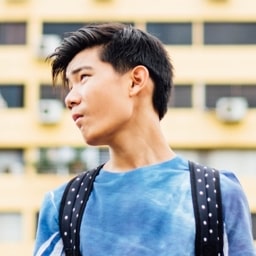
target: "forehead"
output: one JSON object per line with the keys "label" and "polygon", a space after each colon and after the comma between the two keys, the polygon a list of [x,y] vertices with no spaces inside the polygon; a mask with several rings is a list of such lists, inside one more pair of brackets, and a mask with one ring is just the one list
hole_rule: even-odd
{"label": "forehead", "polygon": [[99,56],[100,48],[98,47],[94,47],[92,48],[84,49],[74,56],[74,57],[69,63],[66,69],[66,76],[67,78],[71,76],[82,68],[86,68],[91,69],[95,68],[98,64],[103,63],[100,59]]}

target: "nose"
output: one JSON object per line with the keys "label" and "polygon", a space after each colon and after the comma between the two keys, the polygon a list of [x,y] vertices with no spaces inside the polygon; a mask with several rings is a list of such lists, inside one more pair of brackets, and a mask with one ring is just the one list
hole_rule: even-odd
{"label": "nose", "polygon": [[71,110],[74,106],[79,105],[81,101],[81,96],[77,89],[76,89],[73,87],[68,93],[65,98],[65,104],[67,108]]}

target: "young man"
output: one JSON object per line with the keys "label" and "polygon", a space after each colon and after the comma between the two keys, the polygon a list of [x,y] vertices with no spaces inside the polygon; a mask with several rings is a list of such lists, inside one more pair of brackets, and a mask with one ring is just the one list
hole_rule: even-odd
{"label": "young man", "polygon": [[[109,146],[110,158],[104,165],[96,179],[82,218],[80,234],[80,255],[93,256],[109,255],[114,256],[171,256],[195,255],[195,221],[192,202],[188,161],[178,156],[171,150],[160,129],[160,121],[167,110],[167,104],[172,85],[173,74],[171,62],[161,42],[151,35],[132,27],[118,24],[89,25],[69,35],[50,57],[52,64],[53,83],[57,84],[57,77],[61,77],[64,86],[70,88],[65,100],[66,105],[70,110],[72,118],[79,129],[86,143],[94,146],[105,145]],[[245,196],[235,176],[228,172],[221,172],[220,177],[223,205],[225,255],[240,256],[250,256],[255,255],[253,244],[249,211]],[[64,255],[58,220],[60,203],[65,186],[64,185],[46,195],[40,213],[34,256],[55,256]]]}

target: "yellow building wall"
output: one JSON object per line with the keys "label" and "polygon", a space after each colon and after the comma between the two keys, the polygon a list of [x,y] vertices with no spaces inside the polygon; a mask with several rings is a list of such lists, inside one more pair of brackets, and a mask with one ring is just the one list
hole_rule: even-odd
{"label": "yellow building wall", "polygon": [[[26,169],[24,175],[15,176],[5,175],[0,175],[0,212],[17,211],[22,213],[23,217],[24,235],[22,241],[15,243],[0,243],[0,250],[5,256],[22,255],[31,255],[34,241],[36,224],[36,214],[39,209],[44,194],[51,189],[66,181],[69,177],[65,176],[36,174],[33,164],[35,156],[35,151],[38,147],[73,146],[83,146],[84,142],[66,110],[60,123],[54,126],[46,126],[39,123],[38,117],[39,84],[51,84],[50,66],[37,58],[37,52],[42,32],[42,22],[84,22],[107,21],[135,22],[135,26],[145,29],[145,22],[164,21],[184,22],[188,21],[193,23],[193,46],[166,46],[169,52],[175,67],[175,82],[197,85],[204,83],[256,83],[255,71],[256,63],[256,45],[246,46],[204,46],[202,42],[202,21],[256,21],[256,0],[161,0],[157,1],[139,0],[27,0],[0,0],[0,22],[15,21],[28,21],[27,45],[17,46],[7,46],[0,45],[0,83],[24,83],[26,92],[25,97],[25,107],[21,109],[14,109],[0,110],[0,148],[24,148],[25,152]],[[196,149],[206,149],[227,148],[256,149],[255,129],[256,125],[256,109],[250,109],[242,122],[235,124],[226,124],[218,120],[214,111],[205,111],[202,107],[201,96],[200,93],[193,95],[194,109],[170,109],[162,122],[163,131],[170,145],[175,148]],[[256,212],[255,185],[256,181],[255,177],[243,177],[242,181],[250,204],[251,210]]]}

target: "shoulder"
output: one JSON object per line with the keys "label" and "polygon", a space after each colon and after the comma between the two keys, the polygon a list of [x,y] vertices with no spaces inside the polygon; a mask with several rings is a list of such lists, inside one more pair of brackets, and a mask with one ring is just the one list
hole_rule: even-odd
{"label": "shoulder", "polygon": [[234,173],[229,171],[220,171],[221,192],[222,196],[223,218],[224,216],[225,230],[226,230],[228,239],[229,255],[239,255],[236,253],[240,252],[239,256],[240,255],[255,255],[253,243],[252,233],[251,218],[249,205],[244,191],[238,179]]}
{"label": "shoulder", "polygon": [[219,170],[220,176],[221,190],[223,195],[226,196],[233,196],[238,197],[239,195],[244,197],[244,192],[240,182],[237,176],[232,172],[231,171],[221,170],[220,172]]}
{"label": "shoulder", "polygon": [[47,192],[44,197],[43,206],[44,204],[51,205],[57,210],[59,209],[60,202],[63,195],[65,189],[67,185],[67,182],[63,184],[52,190]]}
{"label": "shoulder", "polygon": [[232,226],[237,226],[237,219],[239,219],[241,223],[246,221],[249,228],[250,216],[250,210],[246,195],[237,177],[233,172],[227,171],[220,171],[220,176],[221,192],[223,211],[225,221],[227,225],[232,223]]}

